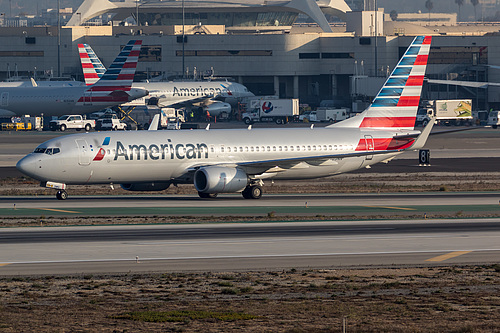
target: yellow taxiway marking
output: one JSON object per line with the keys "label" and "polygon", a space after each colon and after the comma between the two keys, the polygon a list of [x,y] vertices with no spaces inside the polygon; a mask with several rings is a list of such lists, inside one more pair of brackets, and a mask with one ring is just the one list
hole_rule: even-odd
{"label": "yellow taxiway marking", "polygon": [[55,209],[43,208],[35,208],[37,209],[49,211],[63,212],[68,213],[82,213],[80,212],[73,211],[63,210]]}
{"label": "yellow taxiway marking", "polygon": [[425,260],[426,261],[431,261],[435,262],[442,261],[452,258],[457,257],[461,255],[467,254],[473,251],[454,251],[456,252],[451,252],[447,254],[442,255]]}
{"label": "yellow taxiway marking", "polygon": [[6,266],[10,264],[11,263],[0,263],[0,268],[2,266]]}
{"label": "yellow taxiway marking", "polygon": [[365,206],[363,207],[376,208],[383,208],[388,209],[405,210],[417,210],[413,208],[398,207],[384,206]]}

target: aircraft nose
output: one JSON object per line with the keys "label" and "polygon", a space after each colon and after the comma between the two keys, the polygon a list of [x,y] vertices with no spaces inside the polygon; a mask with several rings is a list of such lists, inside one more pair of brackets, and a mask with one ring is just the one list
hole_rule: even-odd
{"label": "aircraft nose", "polygon": [[36,160],[32,155],[28,155],[23,158],[17,162],[16,167],[16,168],[24,174],[29,176],[33,178],[35,178],[36,166],[37,165]]}

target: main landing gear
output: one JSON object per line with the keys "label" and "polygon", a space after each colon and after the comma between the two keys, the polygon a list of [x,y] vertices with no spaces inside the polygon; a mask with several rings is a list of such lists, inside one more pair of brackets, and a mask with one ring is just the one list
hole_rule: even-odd
{"label": "main landing gear", "polygon": [[241,192],[244,199],[259,199],[261,198],[263,193],[262,188],[260,185],[249,185]]}
{"label": "main landing gear", "polygon": [[56,198],[59,200],[66,200],[68,196],[67,192],[64,190],[58,190],[56,194]]}
{"label": "main landing gear", "polygon": [[208,193],[198,192],[199,197],[202,198],[206,199],[207,198],[216,198],[218,194],[219,193]]}
{"label": "main landing gear", "polygon": [[[261,186],[256,184],[252,185],[249,185],[241,192],[244,199],[259,199],[262,197],[263,191]],[[199,197],[204,199],[215,198],[217,197],[218,193],[208,193],[198,192]]]}

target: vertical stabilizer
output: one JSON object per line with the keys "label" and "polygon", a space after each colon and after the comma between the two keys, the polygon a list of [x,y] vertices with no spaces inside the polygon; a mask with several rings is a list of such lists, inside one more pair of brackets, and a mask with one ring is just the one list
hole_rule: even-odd
{"label": "vertical stabilizer", "polygon": [[104,106],[109,105],[115,105],[128,102],[133,99],[142,97],[148,94],[144,89],[143,93],[132,98],[127,92],[131,92],[131,88],[135,73],[142,42],[141,40],[130,40],[110,66],[96,83],[88,87],[81,98],[79,99],[78,103],[85,105],[98,103],[102,103]]}
{"label": "vertical stabilizer", "polygon": [[124,47],[120,53],[110,66],[96,83],[89,88],[89,91],[105,91],[110,92],[118,90],[126,91],[130,90],[132,84],[136,69],[142,43],[142,40],[131,40]]}
{"label": "vertical stabilizer", "polygon": [[371,104],[361,115],[354,117],[330,126],[333,127],[353,127],[368,128],[391,129],[414,129],[415,122],[430,48],[431,40],[432,36],[417,36],[413,41]]}
{"label": "vertical stabilizer", "polygon": [[106,69],[91,47],[87,44],[78,44],[78,48],[85,82],[87,86],[95,84],[105,73]]}

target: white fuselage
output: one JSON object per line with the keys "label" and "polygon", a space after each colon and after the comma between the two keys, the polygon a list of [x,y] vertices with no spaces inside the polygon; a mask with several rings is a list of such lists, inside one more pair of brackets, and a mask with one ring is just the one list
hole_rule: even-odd
{"label": "white fuselage", "polygon": [[137,88],[145,89],[149,91],[149,95],[136,100],[128,104],[135,105],[144,105],[147,99],[153,98],[157,98],[160,105],[164,107],[174,106],[178,104],[185,104],[192,101],[192,104],[205,102],[209,99],[220,97],[224,99],[239,98],[253,96],[253,93],[249,92],[246,87],[238,83],[231,82],[209,81],[192,82],[180,81],[173,81],[169,82],[139,82],[133,83],[132,87]]}
{"label": "white fuselage", "polygon": [[[251,129],[168,131],[141,131],[114,133],[88,133],[59,137],[41,144],[38,148],[59,148],[61,152],[51,155],[40,153],[31,153],[21,160],[17,166],[22,172],[38,180],[74,184],[128,183],[153,182],[192,183],[192,173],[196,168],[204,166],[224,166],[235,167],[242,170],[253,179],[306,179],[333,175],[358,169],[381,161],[398,154],[398,150],[388,151],[381,154],[358,156],[349,156],[359,151],[360,143],[368,137],[372,139],[393,137],[395,131],[361,130],[357,128],[325,128],[307,129]],[[294,159],[312,158],[307,161],[295,162]]]}
{"label": "white fuselage", "polygon": [[0,110],[9,111],[19,115],[28,114],[35,115],[58,116],[66,114],[82,114],[101,110],[107,107],[121,104],[146,95],[147,91],[140,89],[132,89],[128,91],[122,91],[114,92],[106,96],[95,97],[92,93],[88,91],[89,88],[85,86],[64,86],[60,87],[54,86],[49,87],[45,86],[40,86],[36,87],[30,86],[22,86],[18,87],[0,87]]}

